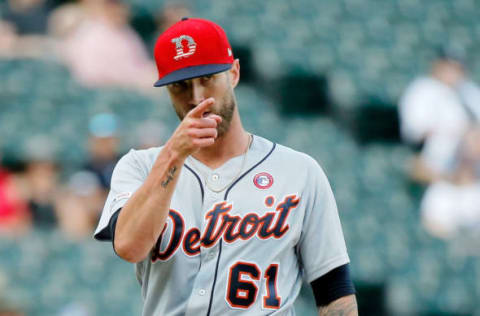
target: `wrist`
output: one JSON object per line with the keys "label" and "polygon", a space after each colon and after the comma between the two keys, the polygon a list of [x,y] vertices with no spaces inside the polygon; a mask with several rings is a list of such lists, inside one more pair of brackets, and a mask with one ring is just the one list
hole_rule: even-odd
{"label": "wrist", "polygon": [[165,145],[163,151],[165,151],[167,155],[169,161],[173,163],[178,164],[178,163],[183,164],[186,159],[190,154],[190,153],[184,150],[182,150],[176,146],[170,141],[168,141]]}
{"label": "wrist", "polygon": [[188,155],[178,151],[168,141],[158,155],[150,173],[156,175],[154,178],[163,178],[165,173],[170,170],[174,167],[178,170],[182,167]]}
{"label": "wrist", "polygon": [[172,137],[165,143],[164,148],[165,151],[169,153],[167,154],[172,157],[172,159],[178,160],[182,162],[189,156],[191,155],[194,150],[188,146],[182,142],[179,141],[176,137]]}

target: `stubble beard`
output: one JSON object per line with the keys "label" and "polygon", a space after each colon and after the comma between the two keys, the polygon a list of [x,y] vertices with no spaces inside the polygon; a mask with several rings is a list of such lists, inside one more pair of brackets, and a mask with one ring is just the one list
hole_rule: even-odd
{"label": "stubble beard", "polygon": [[220,116],[223,120],[217,126],[218,137],[221,137],[227,133],[230,127],[236,105],[236,101],[234,97],[232,92],[226,94],[222,100],[222,105],[218,112],[219,113],[213,113]]}

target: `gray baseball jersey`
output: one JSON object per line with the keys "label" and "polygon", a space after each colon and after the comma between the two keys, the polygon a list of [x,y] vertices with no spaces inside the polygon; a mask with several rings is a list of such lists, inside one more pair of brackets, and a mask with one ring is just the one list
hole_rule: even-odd
{"label": "gray baseball jersey", "polygon": [[[299,293],[303,280],[311,282],[333,269],[349,262],[336,204],[326,176],[316,161],[307,155],[274,143],[255,135],[244,162],[242,156],[233,158],[214,171],[191,157],[186,160],[172,198],[170,210],[166,225],[154,248],[145,260],[136,264],[136,273],[141,286],[144,303],[143,312],[144,316],[163,315],[295,315],[293,304]],[[153,148],[146,150],[132,150],[120,160],[114,171],[111,187],[95,236],[99,240],[112,238],[108,232],[110,218],[142,184],[152,167],[161,148]],[[242,173],[238,173],[243,164]]]}

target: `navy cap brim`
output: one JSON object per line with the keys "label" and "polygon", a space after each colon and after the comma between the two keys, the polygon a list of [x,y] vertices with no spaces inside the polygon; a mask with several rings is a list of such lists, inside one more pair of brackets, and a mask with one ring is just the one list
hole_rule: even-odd
{"label": "navy cap brim", "polygon": [[207,65],[192,66],[180,69],[169,74],[165,76],[154,84],[154,87],[159,87],[167,85],[171,83],[194,78],[202,76],[209,75],[225,71],[231,68],[233,64],[211,64]]}

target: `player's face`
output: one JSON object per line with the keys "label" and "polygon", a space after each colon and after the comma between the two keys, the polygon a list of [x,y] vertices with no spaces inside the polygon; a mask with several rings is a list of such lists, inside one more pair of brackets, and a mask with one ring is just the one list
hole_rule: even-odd
{"label": "player's face", "polygon": [[[236,100],[234,94],[233,89],[238,81],[235,71],[227,70],[228,71],[177,82],[169,85],[167,87],[173,106],[180,120],[184,118],[188,112],[205,99],[212,97],[215,99],[215,104],[210,108],[210,112],[207,112],[203,115],[207,116],[211,113],[222,117],[222,121],[217,127],[219,137],[225,134],[228,130],[233,117],[236,104]],[[234,65],[233,67],[238,67],[238,65]]]}

